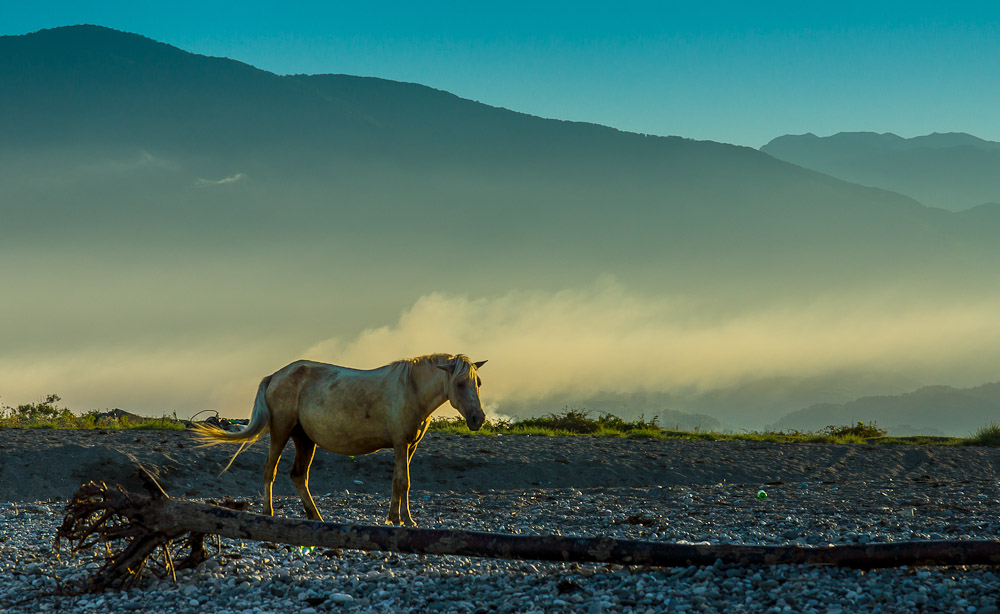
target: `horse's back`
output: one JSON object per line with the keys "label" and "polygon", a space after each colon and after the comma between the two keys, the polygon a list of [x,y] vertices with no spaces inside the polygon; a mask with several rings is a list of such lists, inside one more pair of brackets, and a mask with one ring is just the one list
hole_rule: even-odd
{"label": "horse's back", "polygon": [[304,360],[299,360],[286,366],[272,374],[266,393],[266,398],[269,409],[273,412],[285,413],[297,408],[298,402],[304,390],[308,390],[317,386],[325,379],[337,379],[340,368],[333,365]]}
{"label": "horse's back", "polygon": [[310,438],[323,448],[342,454],[363,454],[392,445],[389,423],[395,399],[400,393],[384,376],[383,370],[377,369],[368,371],[311,361],[301,360],[290,364],[274,374],[267,392],[267,400],[274,420],[280,420],[290,428],[300,424]]}

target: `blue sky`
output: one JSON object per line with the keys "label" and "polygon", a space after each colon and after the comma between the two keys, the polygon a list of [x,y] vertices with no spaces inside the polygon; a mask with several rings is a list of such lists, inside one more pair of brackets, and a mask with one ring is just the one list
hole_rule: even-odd
{"label": "blue sky", "polygon": [[7,2],[0,6],[0,34],[19,34],[62,25],[92,23],[138,33],[194,52],[234,58],[277,73],[348,73],[422,83],[479,101],[547,117],[596,122],[631,131],[709,139],[757,147],[780,134],[866,130],[915,136],[931,132],[963,131],[1000,141],[1000,7],[997,3],[851,2],[834,3],[664,2],[549,2],[295,3],[133,2],[39,2]]}

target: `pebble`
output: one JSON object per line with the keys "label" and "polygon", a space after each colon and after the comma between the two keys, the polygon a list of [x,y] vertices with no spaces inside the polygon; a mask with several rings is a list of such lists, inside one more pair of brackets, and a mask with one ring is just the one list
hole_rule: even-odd
{"label": "pebble", "polygon": [[[193,570],[178,573],[178,581],[147,576],[133,589],[72,597],[58,594],[59,588],[87,578],[103,564],[101,552],[53,555],[52,540],[62,517],[61,503],[35,502],[4,505],[0,520],[0,611],[16,614],[47,611],[170,612],[178,614],[305,614],[387,612],[454,612],[458,613],[569,612],[657,614],[664,612],[884,612],[937,611],[997,614],[1000,573],[993,567],[902,567],[867,571],[794,565],[753,566],[717,564],[703,567],[661,568],[503,560],[317,549],[307,553],[282,545],[222,539],[223,552]],[[436,492],[428,498],[413,492],[410,506],[420,526],[529,534],[598,535],[676,543],[710,543],[823,545],[933,539],[998,539],[1000,524],[993,503],[1000,498],[997,481],[931,485],[898,481],[875,484],[838,483],[836,490],[818,481],[770,485],[767,500],[755,499],[756,487],[736,484],[651,488],[544,489],[482,492]],[[328,521],[379,524],[388,501],[384,494],[328,494],[317,501]],[[281,515],[297,514],[297,497],[277,497]],[[913,515],[899,515],[896,505],[919,500]]]}

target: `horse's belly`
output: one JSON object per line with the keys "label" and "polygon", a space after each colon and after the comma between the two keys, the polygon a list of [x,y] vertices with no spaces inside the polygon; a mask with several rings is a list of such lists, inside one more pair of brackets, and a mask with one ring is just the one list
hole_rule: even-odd
{"label": "horse's belly", "polygon": [[347,455],[359,455],[371,453],[393,445],[383,425],[369,424],[352,420],[345,420],[343,416],[321,415],[323,416],[310,415],[300,415],[300,423],[307,435],[319,446],[331,452]]}
{"label": "horse's belly", "polygon": [[339,454],[352,456],[368,454],[384,448],[391,448],[392,444],[380,439],[355,439],[357,440],[345,441],[331,442],[324,446],[318,442],[316,443],[326,450]]}

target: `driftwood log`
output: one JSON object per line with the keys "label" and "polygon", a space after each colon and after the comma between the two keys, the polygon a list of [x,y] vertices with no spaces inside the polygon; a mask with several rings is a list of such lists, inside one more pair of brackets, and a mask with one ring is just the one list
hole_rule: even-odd
{"label": "driftwood log", "polygon": [[[128,543],[108,560],[83,590],[95,591],[132,584],[153,561],[154,572],[162,575],[199,564],[208,557],[204,544],[205,535],[304,546],[420,554],[455,555],[511,559],[614,563],[626,565],[672,566],[709,565],[720,559],[723,563],[758,565],[791,564],[827,565],[866,569],[910,565],[1000,565],[1000,541],[922,541],[821,547],[681,544],[617,539],[606,537],[587,538],[552,535],[514,535],[469,531],[357,525],[279,518],[241,511],[235,505],[216,505],[170,498],[145,469],[139,473],[151,495],[140,495],[94,483],[82,486],[69,503],[63,524],[57,532],[56,546],[64,539],[75,543],[74,551],[121,539]],[[175,563],[174,548],[189,548],[187,556]],[[161,550],[162,561],[155,555]]]}

